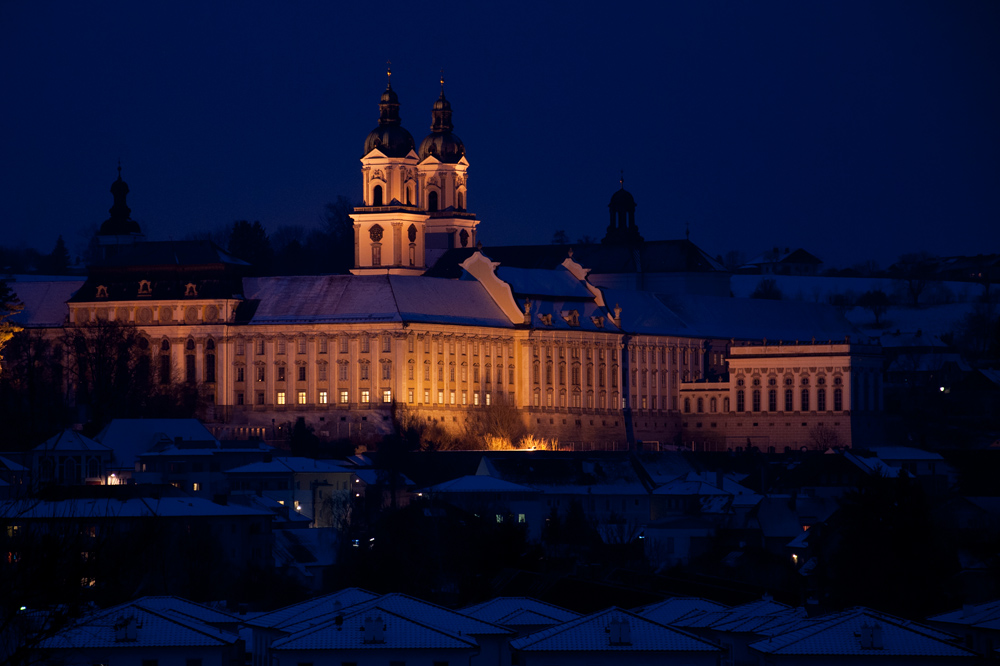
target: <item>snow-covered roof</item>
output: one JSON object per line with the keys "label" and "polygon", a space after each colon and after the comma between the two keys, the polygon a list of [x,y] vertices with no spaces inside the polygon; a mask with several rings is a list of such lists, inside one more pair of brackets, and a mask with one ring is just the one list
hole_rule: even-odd
{"label": "snow-covered roof", "polygon": [[937,453],[912,447],[900,446],[874,446],[869,449],[879,458],[886,461],[895,460],[915,461],[920,460],[942,461],[943,457]]}
{"label": "snow-covered roof", "polygon": [[931,622],[938,622],[996,630],[1000,628],[1000,599],[983,603],[964,606],[958,609],[927,618]]}
{"label": "snow-covered roof", "polygon": [[478,282],[413,276],[380,275],[376,276],[332,275],[328,276],[307,276],[248,278],[243,281],[246,299],[259,302],[248,324],[327,323],[389,323],[418,322],[511,328],[511,323]]}
{"label": "snow-covered roof", "polygon": [[220,445],[208,429],[197,419],[114,419],[94,438],[99,442],[114,449],[116,467],[132,469],[139,454],[145,453],[165,440],[174,441],[178,439],[215,442],[215,448]]}
{"label": "snow-covered roof", "polygon": [[70,429],[66,429],[51,437],[41,444],[34,448],[35,451],[42,452],[71,451],[91,451],[101,453],[106,453],[112,451],[111,447],[105,445],[83,435],[75,430]]}
{"label": "snow-covered roof", "polygon": [[546,624],[556,624],[578,618],[581,614],[529,597],[498,597],[485,602],[464,608],[460,612],[474,618],[505,626],[516,626]]}
{"label": "snow-covered roof", "polygon": [[132,603],[140,605],[144,608],[157,611],[169,611],[191,619],[209,624],[217,624],[222,623],[227,624],[241,622],[240,618],[236,616],[205,605],[174,596],[147,596],[136,600]]}
{"label": "snow-covered roof", "polygon": [[329,461],[302,457],[276,457],[268,462],[255,462],[228,470],[226,474],[239,474],[314,473],[320,474],[327,473],[353,473],[350,469]]}
{"label": "snow-covered roof", "polygon": [[[129,649],[155,647],[221,647],[231,645],[239,639],[237,635],[215,628],[193,618],[167,610],[149,608],[138,601],[114,607],[85,617],[56,635],[43,641],[39,647],[48,650],[105,649]],[[136,627],[134,640],[116,640],[116,626],[128,618],[134,618]]]}
{"label": "snow-covered roof", "polygon": [[78,278],[61,279],[57,278],[48,278],[44,280],[27,280],[25,276],[20,276],[8,281],[8,285],[23,304],[23,309],[11,317],[10,321],[27,328],[38,327],[58,327],[64,325],[68,317],[67,301],[78,291],[85,281]]}
{"label": "snow-covered roof", "polygon": [[438,492],[443,493],[477,493],[481,492],[500,493],[540,493],[538,489],[532,487],[514,483],[490,476],[484,475],[467,475],[426,488],[422,492],[434,493]]}
{"label": "snow-covered roof", "polygon": [[777,613],[784,613],[795,610],[790,606],[777,602],[766,596],[759,600],[724,610],[708,612],[698,615],[692,615],[675,620],[675,626],[694,628],[713,628],[717,625],[729,624],[735,620],[767,616]]}
{"label": "snow-covered roof", "polygon": [[[425,649],[470,651],[478,650],[478,643],[473,639],[444,627],[429,623],[419,615],[406,615],[376,604],[331,618],[322,624],[304,629],[287,637],[274,641],[269,649],[273,651],[325,650],[388,650],[392,651]],[[362,630],[367,624],[370,631],[372,623],[381,623],[381,640],[366,640],[369,633]]]}
{"label": "snow-covered roof", "polygon": [[[938,657],[978,659],[975,653],[960,647],[916,624],[863,608],[858,608],[826,618],[817,618],[814,622],[804,623],[795,630],[752,643],[749,647],[761,653],[775,655],[816,655],[845,657],[876,656],[880,658],[899,657]],[[862,642],[873,625],[880,628],[881,647],[864,647]]]}
{"label": "snow-covered roof", "polygon": [[741,298],[728,298],[699,295],[671,294],[658,297],[685,322],[691,331],[688,335],[747,340],[823,340],[844,340],[847,335],[855,339],[861,338],[861,332],[832,306],[810,302]]}
{"label": "snow-covered roof", "polygon": [[52,501],[22,500],[0,502],[0,516],[14,516],[25,519],[47,519],[62,520],[164,517],[213,517],[268,516],[269,512],[243,507],[217,504],[205,499],[190,497],[164,497],[160,498],[100,499],[73,499]]}
{"label": "snow-covered roof", "polygon": [[[721,649],[711,642],[678,629],[660,624],[637,614],[617,608],[611,608],[512,640],[510,644],[513,649],[528,652],[717,652]],[[609,624],[628,622],[628,640],[615,641]]]}
{"label": "snow-covered roof", "polygon": [[0,456],[0,469],[5,469],[9,471],[20,472],[27,471],[28,468],[15,462],[8,458]]}
{"label": "snow-covered roof", "polygon": [[[512,631],[504,627],[477,619],[449,609],[400,593],[385,594],[373,600],[361,602],[345,610],[345,612],[361,612],[376,608],[387,610],[404,617],[417,619],[429,625],[458,632],[462,635],[511,635]],[[282,630],[295,632],[304,629],[309,625],[327,621],[328,617],[316,617],[294,624],[290,623],[282,626]]]}
{"label": "snow-covered roof", "polygon": [[281,628],[286,625],[297,624],[308,619],[327,615],[331,613],[339,612],[348,607],[378,598],[376,594],[360,588],[351,587],[262,614],[248,620],[248,624],[259,627]]}
{"label": "snow-covered roof", "polygon": [[640,615],[661,624],[671,624],[677,619],[695,612],[704,612],[723,611],[729,609],[727,605],[696,597],[675,597],[632,610]]}
{"label": "snow-covered roof", "polygon": [[496,275],[510,286],[513,294],[517,297],[532,296],[564,300],[592,300],[593,296],[583,283],[568,270],[561,266],[551,269],[525,268],[509,267],[501,265],[496,269]]}

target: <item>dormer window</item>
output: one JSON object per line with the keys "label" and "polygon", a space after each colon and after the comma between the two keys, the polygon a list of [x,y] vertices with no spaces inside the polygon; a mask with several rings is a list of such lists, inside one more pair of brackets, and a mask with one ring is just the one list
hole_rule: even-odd
{"label": "dormer window", "polygon": [[103,285],[98,285],[96,289],[96,298],[108,298],[107,286]]}
{"label": "dormer window", "polygon": [[138,295],[151,295],[151,282],[148,280],[141,280],[139,283],[139,288]]}
{"label": "dormer window", "polygon": [[185,286],[185,297],[196,297],[198,296],[196,284],[192,283],[187,283]]}
{"label": "dormer window", "polygon": [[383,189],[381,185],[376,185],[373,189],[373,197],[372,206],[381,206],[383,203]]}
{"label": "dormer window", "polygon": [[537,315],[544,325],[548,326],[552,326],[552,314],[541,314],[541,313]]}

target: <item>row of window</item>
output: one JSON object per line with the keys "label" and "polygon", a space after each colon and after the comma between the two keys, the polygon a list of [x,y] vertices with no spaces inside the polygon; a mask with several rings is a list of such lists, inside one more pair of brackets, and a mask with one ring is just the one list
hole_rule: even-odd
{"label": "row of window", "polygon": [[[802,386],[810,386],[810,377],[801,377],[799,384]],[[816,378],[816,385],[821,386],[826,385],[826,377],[820,376]],[[783,384],[786,386],[794,386],[794,381],[792,377],[785,377]],[[751,385],[756,387],[761,385],[761,380],[758,376],[751,379]],[[842,386],[842,378],[838,376],[833,378],[833,384],[836,386]],[[777,379],[772,377],[768,379],[768,386],[777,386]],[[736,385],[741,387],[746,385],[744,378],[737,378]]]}
{"label": "row of window", "polygon": [[[825,388],[815,389],[815,402],[812,401],[812,391],[808,388],[804,388],[799,391],[799,398],[798,411],[828,411],[827,392]],[[788,412],[796,411],[795,398],[796,392],[792,389],[785,389],[783,395],[783,411]],[[779,405],[779,394],[777,389],[769,389],[766,395],[768,412],[777,412]],[[758,389],[753,389],[750,396],[751,402],[749,411],[757,412],[762,411],[762,391]],[[832,411],[843,411],[843,392],[841,388],[834,388],[833,393]],[[736,412],[747,411],[745,390],[741,389],[736,391]],[[697,409],[699,413],[704,411],[703,398],[698,398]],[[685,412],[690,413],[690,398],[685,398]],[[710,403],[710,411],[714,413],[714,397]]]}
{"label": "row of window", "polygon": [[[477,391],[471,392],[471,403],[469,391],[439,390],[433,392],[426,388],[423,393],[423,404],[458,405],[492,405],[493,397],[491,392],[481,393]],[[274,404],[281,406],[290,404],[305,405],[309,404],[307,391],[302,390],[292,393],[276,390]],[[368,404],[378,397],[380,392],[362,388],[358,393],[359,403]],[[316,405],[330,404],[331,391],[321,390],[317,392]],[[333,393],[339,404],[350,404],[350,390],[341,390]],[[386,404],[393,402],[392,389],[381,389],[381,403]],[[255,394],[255,405],[266,405],[266,393],[258,390]],[[236,405],[241,406],[248,405],[245,392],[236,392]],[[416,404],[416,393],[414,389],[408,389],[407,403]],[[432,402],[432,397],[436,397],[436,402]]]}
{"label": "row of window", "polygon": [[[383,335],[375,338],[364,336],[358,337],[360,353],[370,353],[375,342],[382,353],[392,353],[392,335]],[[480,352],[480,341],[468,342],[464,340],[457,344],[455,340],[450,340],[448,344],[449,353],[455,355],[457,350],[464,356],[471,349],[472,355],[478,356]],[[502,357],[504,353],[504,344],[484,342],[482,346],[484,355]],[[251,341],[254,355],[261,356],[265,355],[265,339],[256,338]],[[279,337],[275,342],[275,354],[285,356],[288,352],[288,340]],[[298,355],[307,354],[307,342],[305,338],[299,338],[291,341]],[[348,336],[339,336],[337,340],[338,352],[342,354],[348,354],[350,350]],[[247,340],[242,338],[236,338],[234,347],[235,355],[246,355]],[[318,337],[317,350],[319,354],[327,354],[329,350],[329,337]],[[407,338],[408,352],[412,353],[416,351],[416,336],[412,335]],[[423,341],[423,352],[431,353],[431,337],[425,337]],[[437,338],[437,350],[439,354],[445,354],[445,343],[443,339]],[[512,346],[508,344],[506,350],[508,355],[512,355]],[[215,344],[210,342],[213,350]]]}
{"label": "row of window", "polygon": [[[497,384],[503,384],[505,379],[503,367],[497,367],[494,374],[491,368],[482,368],[474,366],[471,373],[473,383],[492,383],[494,377]],[[459,375],[463,383],[469,380],[468,366],[460,366],[460,375],[456,370],[456,366],[452,363],[448,368],[447,376],[449,381],[454,382]],[[359,380],[366,381],[370,379],[370,364],[362,361],[358,363]],[[347,363],[338,363],[337,368],[337,380],[346,382],[349,378],[349,367]],[[392,364],[386,361],[380,364],[381,380],[392,380]],[[266,382],[266,366],[257,364],[254,368],[255,382]],[[286,366],[280,365],[275,368],[275,381],[283,382],[287,380]],[[307,366],[301,365],[295,368],[296,381],[303,382],[307,380]],[[324,363],[317,366],[317,380],[328,381],[328,366]],[[238,365],[235,370],[235,382],[246,382],[246,366]],[[411,381],[415,380],[416,372],[414,364],[407,364],[407,379]],[[431,382],[431,364],[424,364],[423,379]],[[440,382],[445,380],[445,365],[438,364],[437,378]],[[514,367],[507,367],[507,383],[514,384]],[[211,358],[211,379],[205,381],[214,381],[214,354]],[[190,368],[193,373],[193,356],[191,360]]]}

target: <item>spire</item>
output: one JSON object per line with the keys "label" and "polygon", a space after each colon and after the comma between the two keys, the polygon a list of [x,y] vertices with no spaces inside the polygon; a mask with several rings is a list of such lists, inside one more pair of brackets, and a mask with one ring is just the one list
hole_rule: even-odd
{"label": "spire", "polygon": [[109,209],[110,217],[100,226],[99,235],[116,235],[139,234],[141,231],[138,224],[130,218],[131,211],[127,204],[126,200],[129,190],[127,183],[122,179],[121,170],[121,162],[119,158],[117,169],[118,173],[117,178],[111,185],[110,192],[113,196],[113,205]]}
{"label": "spire", "polygon": [[624,169],[620,170],[620,190],[624,190],[624,174],[623,170]]}
{"label": "spire", "polygon": [[454,127],[451,120],[452,112],[450,104],[445,97],[444,86],[443,68],[440,74],[440,93],[439,98],[434,104],[432,110],[432,124],[431,129],[434,134],[451,133]]}
{"label": "spire", "polygon": [[387,61],[387,85],[386,89],[381,96],[379,106],[380,112],[379,125],[400,125],[399,106],[398,97],[391,87],[391,61]]}

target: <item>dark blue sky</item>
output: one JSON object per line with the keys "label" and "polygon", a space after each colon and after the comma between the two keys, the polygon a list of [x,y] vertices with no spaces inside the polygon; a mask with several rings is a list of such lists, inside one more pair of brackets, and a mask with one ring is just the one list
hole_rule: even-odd
{"label": "dark blue sky", "polygon": [[179,238],[240,219],[261,220],[272,232],[282,225],[316,225],[325,203],[342,194],[359,200],[362,142],[377,120],[386,59],[391,59],[404,125],[418,141],[427,133],[441,67],[470,164],[469,208],[481,218],[480,237],[486,245],[548,242],[557,228],[572,237],[604,235],[608,200],[618,185],[619,169],[638,203],[637,222],[646,239],[680,238],[689,224],[692,240],[714,255],[738,248],[752,255],[772,246],[804,246],[832,265],[873,257],[884,266],[901,253],[923,249],[948,254],[1000,251],[1000,2],[865,2],[509,3],[70,3],[4,3],[0,8],[0,196],[5,245],[29,244],[48,252],[61,232],[74,250],[106,216],[120,156],[133,214],[151,239]]}

